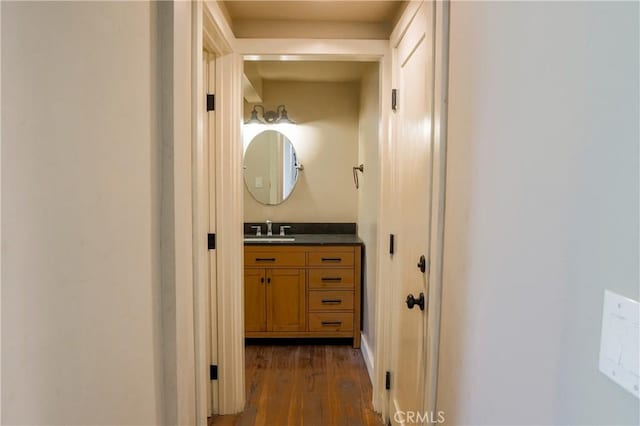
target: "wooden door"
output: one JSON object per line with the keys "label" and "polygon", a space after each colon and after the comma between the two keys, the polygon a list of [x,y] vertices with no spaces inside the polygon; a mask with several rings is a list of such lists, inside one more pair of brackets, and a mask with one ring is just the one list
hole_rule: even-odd
{"label": "wooden door", "polygon": [[244,282],[244,291],[245,289],[244,299],[245,332],[267,331],[267,311],[266,306],[267,302],[266,291],[266,273],[264,269],[245,269]]}
{"label": "wooden door", "polygon": [[[394,225],[397,235],[393,269],[392,323],[390,414],[392,425],[405,424],[407,413],[424,413],[426,358],[426,342],[428,299],[428,270],[423,271],[417,266],[421,256],[429,259],[432,156],[433,72],[433,2],[423,2],[394,48],[393,66],[394,84],[398,91],[398,103],[394,121],[396,139],[394,170],[397,184],[396,199],[397,212]],[[425,310],[415,304],[411,310],[406,302],[409,293],[417,300],[422,293],[425,299]]]}
{"label": "wooden door", "polygon": [[280,332],[305,331],[306,327],[306,303],[305,280],[305,269],[268,269],[266,274],[267,284],[267,321],[269,331]]}

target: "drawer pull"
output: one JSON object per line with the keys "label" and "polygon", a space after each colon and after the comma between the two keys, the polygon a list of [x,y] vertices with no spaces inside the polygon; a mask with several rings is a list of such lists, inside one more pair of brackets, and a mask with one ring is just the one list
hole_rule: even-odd
{"label": "drawer pull", "polygon": [[342,303],[342,299],[323,299],[321,302],[324,304],[340,304]]}
{"label": "drawer pull", "polygon": [[342,278],[340,277],[323,277],[322,276],[321,281],[326,282],[341,282],[342,280]]}
{"label": "drawer pull", "polygon": [[322,260],[320,261],[325,262],[341,262],[342,260],[342,258],[326,258],[324,257],[320,259]]}
{"label": "drawer pull", "polygon": [[322,326],[340,326],[342,323],[342,321],[323,321],[321,322]]}
{"label": "drawer pull", "polygon": [[275,262],[276,260],[276,258],[255,258],[256,262]]}

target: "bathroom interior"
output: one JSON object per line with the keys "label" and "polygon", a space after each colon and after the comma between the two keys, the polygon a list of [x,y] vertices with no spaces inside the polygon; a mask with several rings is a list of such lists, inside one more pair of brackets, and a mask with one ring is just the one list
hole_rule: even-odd
{"label": "bathroom interior", "polygon": [[353,356],[362,357],[370,378],[373,372],[367,351],[373,340],[379,189],[379,106],[380,75],[378,62],[331,61],[245,61],[243,84],[244,100],[243,153],[244,197],[244,309],[246,357],[254,359],[246,365],[259,363],[264,346],[274,345],[280,354],[308,344],[355,348]]}

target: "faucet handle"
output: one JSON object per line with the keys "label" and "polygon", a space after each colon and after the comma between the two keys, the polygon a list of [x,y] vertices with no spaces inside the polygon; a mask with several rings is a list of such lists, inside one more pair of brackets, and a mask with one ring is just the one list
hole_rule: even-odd
{"label": "faucet handle", "polygon": [[259,226],[251,226],[251,228],[256,230],[256,236],[261,236],[261,226],[257,225]]}
{"label": "faucet handle", "polygon": [[286,234],[286,229],[290,229],[291,227],[292,226],[281,225],[280,228],[280,236],[285,236]]}

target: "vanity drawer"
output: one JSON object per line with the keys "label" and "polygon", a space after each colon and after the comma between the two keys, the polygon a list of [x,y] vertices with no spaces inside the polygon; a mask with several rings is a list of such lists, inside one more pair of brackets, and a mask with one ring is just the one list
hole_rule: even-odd
{"label": "vanity drawer", "polygon": [[309,289],[354,289],[354,269],[326,268],[317,268],[315,269],[309,269]]}
{"label": "vanity drawer", "polygon": [[305,267],[305,252],[284,252],[272,250],[268,251],[249,251],[245,250],[244,259],[244,263],[246,267],[269,267],[273,266],[282,267]]}
{"label": "vanity drawer", "polygon": [[309,294],[308,306],[310,311],[352,311],[354,306],[354,294],[350,291],[310,291]]}
{"label": "vanity drawer", "polygon": [[351,251],[339,252],[311,252],[308,254],[309,266],[325,266],[329,267],[342,266],[354,266],[354,254],[352,249]]}
{"label": "vanity drawer", "polygon": [[309,331],[353,331],[353,313],[342,313],[332,312],[330,313],[309,313]]}

